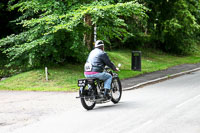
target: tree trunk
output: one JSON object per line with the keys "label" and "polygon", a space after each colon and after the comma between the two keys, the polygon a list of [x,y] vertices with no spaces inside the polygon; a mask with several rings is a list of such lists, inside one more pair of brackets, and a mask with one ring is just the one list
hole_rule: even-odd
{"label": "tree trunk", "polygon": [[92,25],[91,16],[90,15],[86,15],[84,19],[85,23],[88,28],[87,33],[84,34],[84,42],[88,49],[89,50],[91,50],[93,48],[94,38],[94,25]]}

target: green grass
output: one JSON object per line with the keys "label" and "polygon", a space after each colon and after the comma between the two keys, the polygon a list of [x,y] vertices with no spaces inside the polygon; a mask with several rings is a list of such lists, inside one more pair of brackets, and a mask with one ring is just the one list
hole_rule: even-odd
{"label": "green grass", "polygon": [[43,91],[75,91],[76,87],[77,89],[77,84],[76,84],[78,79],[83,77],[84,76],[82,72],[83,66],[79,65],[70,65],[72,64],[60,67],[49,67],[48,70],[49,74],[48,79],[50,80],[46,81],[45,78],[45,70],[43,69],[38,69],[27,72],[22,73],[9,78],[5,80],[0,82],[0,90],[24,90]]}
{"label": "green grass", "polygon": [[182,64],[196,63],[200,63],[200,54],[198,53],[194,54],[196,55],[184,56],[180,56],[170,55],[159,51],[151,50],[142,50],[142,70],[141,72],[133,71],[130,70],[131,66],[131,50],[121,50],[113,52],[108,52],[111,58],[115,64],[121,63],[122,65],[121,70],[119,73],[121,79],[123,79],[135,76],[142,74],[166,69],[170,67]]}
{"label": "green grass", "polygon": [[[83,64],[79,65],[75,64],[66,64],[65,66],[59,67],[48,67],[49,73],[50,73],[49,77],[49,81],[45,81],[45,75],[44,68],[40,69],[37,69],[16,75],[5,80],[0,82],[0,90],[21,90],[44,91],[75,91],[78,89],[77,84],[77,80],[81,78],[84,78],[83,71]],[[193,63],[200,63],[200,52],[193,55],[187,56],[182,56],[184,57],[171,55],[159,51],[151,50],[141,50],[142,52],[142,71],[140,72],[131,70],[131,50],[118,50],[116,51],[108,52],[109,55],[112,61],[116,64],[120,63],[122,64],[120,73],[118,72],[121,79],[129,78],[135,76],[142,74],[160,70],[166,69],[170,67],[182,64]]]}

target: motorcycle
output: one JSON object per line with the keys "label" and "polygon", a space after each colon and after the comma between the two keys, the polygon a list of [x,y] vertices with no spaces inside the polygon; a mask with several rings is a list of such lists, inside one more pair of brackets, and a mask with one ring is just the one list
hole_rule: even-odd
{"label": "motorcycle", "polygon": [[[105,67],[104,71],[111,74],[112,76],[112,80],[110,94],[110,98],[105,98],[104,95],[104,81],[102,81],[96,78],[92,78],[80,79],[78,81],[78,86],[80,87],[79,92],[79,97],[76,98],[80,98],[82,106],[87,110],[91,110],[96,106],[94,105],[99,104],[106,103],[111,101],[115,104],[116,104],[120,101],[122,94],[122,89],[121,82],[118,76],[118,74],[113,72],[109,67]],[[118,67],[122,66],[119,63]]]}

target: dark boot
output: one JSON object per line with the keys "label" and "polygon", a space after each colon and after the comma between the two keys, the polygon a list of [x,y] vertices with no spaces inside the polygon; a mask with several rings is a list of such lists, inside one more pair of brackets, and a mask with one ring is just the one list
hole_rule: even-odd
{"label": "dark boot", "polygon": [[109,99],[111,98],[110,91],[110,89],[105,89],[104,98]]}

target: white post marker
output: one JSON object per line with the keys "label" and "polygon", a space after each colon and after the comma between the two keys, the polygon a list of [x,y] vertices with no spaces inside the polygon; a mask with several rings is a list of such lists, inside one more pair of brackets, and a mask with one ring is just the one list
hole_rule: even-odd
{"label": "white post marker", "polygon": [[48,81],[48,68],[46,66],[45,69],[46,81]]}
{"label": "white post marker", "polygon": [[94,30],[94,41],[95,43],[97,39],[95,38],[97,38],[97,34],[96,29],[97,28],[95,23]]}

